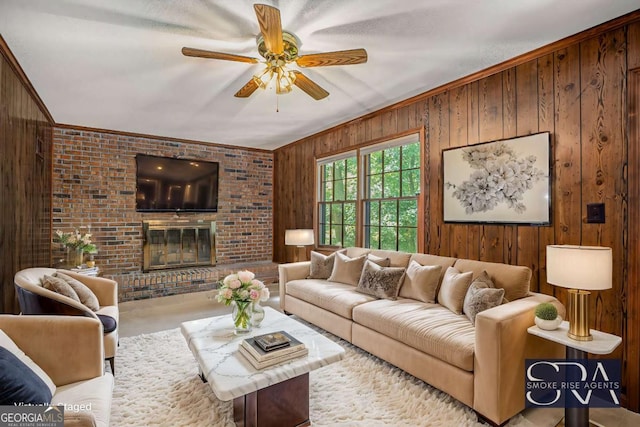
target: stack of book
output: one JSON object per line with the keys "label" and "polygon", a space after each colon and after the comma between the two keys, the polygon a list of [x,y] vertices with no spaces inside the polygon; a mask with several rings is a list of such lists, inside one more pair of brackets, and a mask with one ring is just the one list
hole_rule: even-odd
{"label": "stack of book", "polygon": [[80,274],[91,276],[98,276],[100,271],[98,267],[87,267],[85,263],[81,266],[70,269],[72,270],[69,270]]}
{"label": "stack of book", "polygon": [[239,352],[257,369],[261,369],[293,359],[308,355],[308,350],[303,343],[299,341],[284,331],[280,331],[244,339],[239,346]]}

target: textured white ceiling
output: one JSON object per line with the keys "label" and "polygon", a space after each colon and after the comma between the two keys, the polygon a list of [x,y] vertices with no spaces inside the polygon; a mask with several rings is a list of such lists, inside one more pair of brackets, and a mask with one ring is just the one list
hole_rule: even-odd
{"label": "textured white ceiling", "polygon": [[332,94],[328,98],[317,102],[296,87],[291,94],[276,96],[274,90],[257,91],[248,99],[235,98],[233,94],[264,66],[182,56],[181,48],[185,46],[258,57],[255,39],[260,32],[252,6],[255,1],[239,0],[0,0],[0,32],[56,121],[60,123],[266,149],[270,150],[420,93],[640,8],[640,0],[265,0],[262,2],[280,8],[283,28],[296,34],[301,40],[300,52],[304,54],[365,47],[370,58],[366,64],[305,69],[301,70]]}

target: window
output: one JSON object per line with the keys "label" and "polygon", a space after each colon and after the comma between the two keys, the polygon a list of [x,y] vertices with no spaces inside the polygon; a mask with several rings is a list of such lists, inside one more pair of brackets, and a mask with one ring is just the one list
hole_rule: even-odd
{"label": "window", "polygon": [[358,181],[357,158],[354,152],[342,158],[327,160],[319,163],[319,172],[318,239],[320,245],[341,246],[356,246],[356,236],[357,216],[356,212]]}
{"label": "window", "polygon": [[[414,252],[418,252],[418,199],[421,189],[420,183],[421,165],[420,137],[415,134],[318,161],[318,245],[339,246],[362,246],[370,248],[395,250]],[[362,215],[360,220],[358,208],[361,208]]]}
{"label": "window", "polygon": [[363,213],[363,246],[376,249],[398,250],[408,252],[417,252],[418,230],[418,197],[420,193],[420,146],[418,141],[406,143],[403,139],[385,145],[386,147],[374,151],[368,150],[362,154],[363,158],[364,180]]}

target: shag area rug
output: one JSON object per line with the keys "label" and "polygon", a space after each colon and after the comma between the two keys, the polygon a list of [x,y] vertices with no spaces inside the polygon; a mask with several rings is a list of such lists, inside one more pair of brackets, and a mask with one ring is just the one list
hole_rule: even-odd
{"label": "shag area rug", "polygon": [[[313,426],[482,426],[471,409],[447,395],[393,366],[324,331],[319,331],[345,348],[347,353],[344,360],[310,372],[310,418]],[[223,402],[217,399],[208,385],[199,380],[196,362],[179,330],[171,330],[120,339],[111,420],[111,426],[234,426],[232,402]],[[511,427],[534,427],[520,415],[508,422]]]}

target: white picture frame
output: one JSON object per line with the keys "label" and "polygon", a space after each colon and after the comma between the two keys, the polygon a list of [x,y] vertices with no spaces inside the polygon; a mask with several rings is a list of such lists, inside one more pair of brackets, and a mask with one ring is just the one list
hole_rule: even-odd
{"label": "white picture frame", "polygon": [[481,223],[547,225],[551,224],[551,204],[550,165],[551,155],[550,132],[544,132],[525,136],[447,149],[442,151],[443,179],[443,215],[445,223]]}

